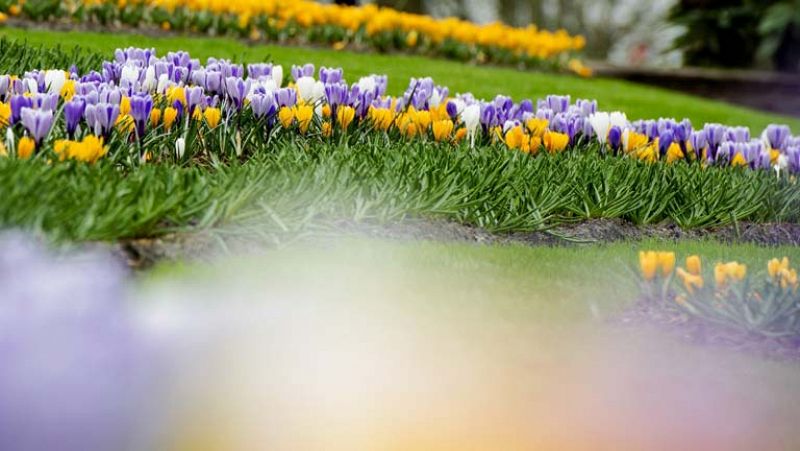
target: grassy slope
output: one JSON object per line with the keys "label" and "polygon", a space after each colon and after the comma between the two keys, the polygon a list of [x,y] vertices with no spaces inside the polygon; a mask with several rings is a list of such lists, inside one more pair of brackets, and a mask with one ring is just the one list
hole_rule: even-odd
{"label": "grassy slope", "polygon": [[576,98],[596,98],[603,109],[626,111],[631,119],[664,117],[689,118],[695,123],[718,122],[734,125],[747,125],[758,131],[771,122],[788,123],[796,133],[800,132],[800,119],[758,112],[720,102],[701,99],[669,91],[616,80],[597,78],[586,80],[570,76],[518,71],[510,68],[472,67],[455,62],[400,55],[380,55],[339,52],[325,49],[285,47],[270,45],[249,45],[232,39],[193,37],[148,37],[124,33],[108,34],[81,32],[58,32],[7,28],[0,30],[0,36],[26,39],[31,43],[47,45],[76,45],[110,54],[115,48],[129,46],[154,47],[161,51],[185,50],[202,60],[210,56],[234,58],[245,61],[264,61],[270,59],[285,65],[313,62],[318,65],[343,66],[349,80],[372,73],[388,74],[390,78],[390,92],[397,93],[404,89],[410,77],[432,76],[436,82],[449,86],[454,93],[470,91],[480,97],[489,98],[499,94],[511,95],[516,98],[540,98],[550,94],[569,94]]}

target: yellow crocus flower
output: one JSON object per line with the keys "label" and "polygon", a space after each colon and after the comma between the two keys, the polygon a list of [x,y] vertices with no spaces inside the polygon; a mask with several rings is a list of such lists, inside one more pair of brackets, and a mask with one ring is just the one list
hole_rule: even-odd
{"label": "yellow crocus flower", "polygon": [[444,141],[449,140],[454,128],[454,124],[451,120],[447,119],[445,120],[440,120],[433,122],[432,126],[434,138],[437,141]]}

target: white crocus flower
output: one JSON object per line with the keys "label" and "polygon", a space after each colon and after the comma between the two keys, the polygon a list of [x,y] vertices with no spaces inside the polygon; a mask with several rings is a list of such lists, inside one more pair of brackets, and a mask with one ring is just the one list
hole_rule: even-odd
{"label": "white crocus flower", "polygon": [[324,99],[326,94],[325,93],[325,88],[324,84],[320,81],[316,81],[314,85],[313,94],[313,99],[315,102]]}
{"label": "white crocus flower", "polygon": [[135,86],[138,81],[139,77],[139,69],[131,64],[127,64],[122,68],[120,80],[120,85],[129,86]]}
{"label": "white crocus flower", "polygon": [[456,108],[456,114],[460,116],[466,107],[466,103],[463,100],[456,98],[449,101],[454,104]]}
{"label": "white crocus flower", "polygon": [[476,104],[464,108],[461,117],[467,130],[467,134],[470,140],[470,145],[474,147],[474,141],[475,135],[480,124],[480,106]]}
{"label": "white crocus flower", "polygon": [[590,115],[588,119],[589,122],[596,135],[598,141],[602,144],[606,143],[609,131],[611,127],[610,117],[609,113],[603,112],[597,112]]}
{"label": "white crocus flower", "polygon": [[145,76],[142,87],[145,91],[150,92],[156,90],[158,83],[155,76],[155,66],[151,66],[146,69]]}
{"label": "white crocus flower", "polygon": [[25,78],[24,81],[27,86],[27,91],[32,94],[37,94],[38,92],[38,84],[36,80],[32,78]]}
{"label": "white crocus flower", "polygon": [[176,140],[175,145],[176,154],[178,159],[182,159],[185,153],[185,147],[186,145],[185,140],[182,136]]}
{"label": "white crocus flower", "polygon": [[7,127],[6,136],[6,146],[8,150],[13,152],[14,151],[15,143],[15,136],[12,127]]}
{"label": "white crocus flower", "polygon": [[441,103],[443,100],[443,98],[441,94],[438,89],[434,89],[432,94],[429,100],[429,104],[431,108],[438,108]]}
{"label": "white crocus flower", "polygon": [[777,160],[775,165],[773,167],[776,173],[776,177],[780,178],[781,172],[786,169],[788,165],[788,161],[787,157],[783,154],[780,154]]}
{"label": "white crocus flower", "polygon": [[362,92],[374,92],[377,86],[377,85],[373,76],[369,76],[367,77],[363,77],[359,80],[357,85]]}
{"label": "white crocus flower", "polygon": [[60,70],[47,70],[44,77],[45,79],[45,84],[48,88],[48,92],[51,93],[60,94],[61,91],[66,81],[66,76],[64,72]]}
{"label": "white crocus flower", "polygon": [[272,69],[272,79],[274,82],[276,86],[276,88],[280,88],[282,84],[283,80],[283,67],[280,65],[275,65]]}
{"label": "white crocus flower", "polygon": [[159,77],[156,90],[159,94],[163,94],[167,91],[166,90],[172,83],[169,78],[167,74],[163,74]]}
{"label": "white crocus flower", "polygon": [[625,114],[620,112],[614,112],[610,113],[604,112],[596,112],[589,116],[588,120],[594,131],[600,144],[605,144],[607,140],[608,134],[611,128],[615,126],[621,129],[625,128],[628,122]]}
{"label": "white crocus flower", "polygon": [[622,112],[616,111],[609,114],[610,123],[611,127],[615,126],[621,129],[623,129],[628,126],[628,122],[626,114]]}
{"label": "white crocus flower", "polygon": [[314,98],[316,81],[312,77],[304,76],[299,78],[296,82],[296,86],[301,99],[308,103],[313,102]]}

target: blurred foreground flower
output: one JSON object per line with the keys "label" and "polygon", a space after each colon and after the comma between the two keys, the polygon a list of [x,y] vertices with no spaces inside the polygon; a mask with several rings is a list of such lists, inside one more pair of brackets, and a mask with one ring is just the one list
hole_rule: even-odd
{"label": "blurred foreground flower", "polygon": [[124,305],[123,269],[108,257],[94,256],[59,258],[48,254],[22,236],[13,235],[0,237],[0,350],[2,366],[0,373],[0,449],[7,451],[20,450],[63,450],[72,451],[146,449],[156,420],[150,415],[143,415],[151,401],[158,398],[153,386],[157,359],[151,346],[133,323]]}

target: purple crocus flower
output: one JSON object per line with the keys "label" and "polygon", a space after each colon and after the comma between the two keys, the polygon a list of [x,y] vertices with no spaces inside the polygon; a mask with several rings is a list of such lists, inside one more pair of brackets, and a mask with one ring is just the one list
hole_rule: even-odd
{"label": "purple crocus flower", "polygon": [[31,96],[32,104],[33,108],[46,110],[53,111],[58,107],[59,95],[55,94],[42,93],[40,94],[35,94]]}
{"label": "purple crocus flower", "polygon": [[245,97],[249,90],[249,84],[239,77],[232,76],[225,79],[225,92],[230,100],[233,102],[237,110],[241,110]]}
{"label": "purple crocus flower", "polygon": [[10,102],[11,111],[10,124],[16,124],[20,120],[21,116],[21,110],[24,108],[30,108],[33,104],[32,99],[26,96],[20,95],[12,95]]}
{"label": "purple crocus flower", "polygon": [[541,119],[547,120],[548,121],[552,121],[555,116],[555,112],[552,110],[548,108],[538,108],[536,112],[536,118]]}
{"label": "purple crocus flower", "polygon": [[616,153],[621,149],[622,139],[622,131],[619,126],[613,126],[609,129],[608,138],[608,143],[612,149]]}
{"label": "purple crocus flower", "polygon": [[137,134],[140,140],[143,139],[146,130],[146,126],[148,122],[153,105],[153,99],[149,94],[143,95],[135,94],[130,99],[131,115],[133,118],[135,123]]}
{"label": "purple crocus flower", "polygon": [[481,105],[480,122],[484,129],[485,130],[496,125],[497,125],[496,118],[496,109],[494,105],[487,103]]}
{"label": "purple crocus flower", "polygon": [[453,120],[457,119],[458,113],[458,108],[456,104],[452,101],[449,101],[446,106],[446,110],[449,117]]}
{"label": "purple crocus flower", "polygon": [[[44,449],[71,451],[100,451],[116,449],[151,449],[155,446],[157,422],[142,419],[158,413],[160,406],[151,402],[159,391],[160,364],[167,361],[159,355],[157,343],[145,335],[126,307],[125,298],[124,271],[118,263],[105,256],[55,257],[47,254],[25,239],[16,235],[0,237],[0,283],[3,287],[3,298],[0,304],[0,353],[3,357],[3,370],[0,377],[0,450],[29,451]],[[38,283],[35,274],[48,274],[48,284]],[[17,271],[21,264],[29,271]]]}
{"label": "purple crocus flower", "polygon": [[297,90],[290,88],[283,88],[275,91],[275,96],[276,100],[280,107],[287,107],[291,108],[297,104]]}
{"label": "purple crocus flower", "polygon": [[659,152],[661,156],[666,155],[667,151],[674,141],[674,133],[670,130],[666,130],[659,135]]}
{"label": "purple crocus flower", "polygon": [[771,147],[773,149],[784,150],[791,133],[790,128],[785,125],[770,124],[766,129],[764,133],[764,137]]}
{"label": "purple crocus flower", "polygon": [[373,75],[373,79],[375,80],[377,89],[377,96],[383,96],[386,94],[388,86],[388,77],[385,75]]}
{"label": "purple crocus flower", "polygon": [[715,156],[718,149],[720,145],[723,141],[725,133],[725,128],[722,124],[711,123],[704,126],[703,130],[705,134],[710,156]]}
{"label": "purple crocus flower", "polygon": [[577,99],[576,106],[582,116],[587,117],[597,112],[598,104],[596,100]]}
{"label": "purple crocus flower", "polygon": [[199,87],[188,87],[184,89],[187,103],[188,111],[191,116],[194,112],[195,108],[201,104],[204,98],[204,92],[203,88]]}
{"label": "purple crocus flower", "polygon": [[83,116],[86,105],[86,101],[81,98],[75,98],[64,104],[64,113],[67,133],[70,139],[74,139],[75,134],[78,125]]}
{"label": "purple crocus flower", "polygon": [[87,104],[84,115],[87,123],[93,130],[95,135],[108,138],[120,113],[119,104],[102,103],[98,103],[94,105]]}
{"label": "purple crocus flower", "polygon": [[21,122],[31,136],[36,142],[38,144],[45,138],[52,128],[53,122],[53,112],[48,110],[38,110],[26,107],[21,109]]}
{"label": "purple crocus flower", "polygon": [[250,107],[255,117],[259,118],[267,116],[272,116],[277,110],[277,105],[274,94],[268,91],[267,93],[255,94],[250,97]]}
{"label": "purple crocus flower", "polygon": [[325,84],[333,84],[340,83],[343,79],[343,69],[339,68],[333,68],[321,67],[320,70],[319,79]]}
{"label": "purple crocus flower", "polygon": [[555,95],[551,95],[546,97],[544,101],[540,100],[538,107],[541,108],[548,108],[552,110],[556,113],[566,112],[570,104],[570,95],[562,96]]}
{"label": "purple crocus flower", "polygon": [[326,100],[333,110],[340,105],[344,104],[347,99],[348,93],[348,87],[345,83],[337,82],[336,83],[326,84],[325,89]]}
{"label": "purple crocus flower", "polygon": [[745,143],[750,141],[750,132],[749,128],[745,127],[729,127],[725,133],[725,140],[736,142]]}
{"label": "purple crocus flower", "polygon": [[292,77],[295,82],[303,77],[313,77],[315,71],[315,67],[312,63],[308,63],[303,66],[299,66],[295,65],[292,66],[291,73]]}
{"label": "purple crocus flower", "polygon": [[171,80],[178,84],[184,84],[188,80],[189,76],[189,69],[186,67],[175,67]]}
{"label": "purple crocus flower", "polygon": [[203,85],[208,92],[217,94],[221,93],[222,81],[222,76],[221,72],[217,71],[209,71],[206,73],[205,84]]}
{"label": "purple crocus flower", "polygon": [[796,146],[788,146],[784,154],[787,159],[787,164],[790,171],[794,173],[800,173],[800,145]]}
{"label": "purple crocus flower", "polygon": [[698,131],[692,132],[688,140],[694,152],[696,157],[701,158],[703,149],[705,149],[707,145],[706,134],[704,130],[700,130]]}
{"label": "purple crocus flower", "polygon": [[273,69],[273,65],[266,63],[256,63],[247,65],[248,78],[258,79],[264,77],[271,77]]}

